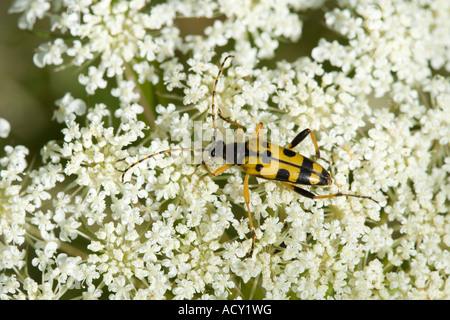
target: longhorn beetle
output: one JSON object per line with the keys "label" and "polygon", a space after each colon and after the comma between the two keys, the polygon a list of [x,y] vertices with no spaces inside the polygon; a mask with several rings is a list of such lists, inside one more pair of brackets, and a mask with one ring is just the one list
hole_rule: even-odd
{"label": "longhorn beetle", "polygon": [[218,176],[237,164],[246,173],[244,181],[244,198],[247,209],[252,242],[248,257],[251,258],[254,253],[256,233],[253,225],[250,207],[249,179],[251,175],[269,180],[281,181],[284,185],[300,195],[312,199],[321,199],[339,197],[354,197],[372,200],[377,203],[374,199],[368,196],[349,194],[339,192],[334,194],[324,195],[316,195],[296,185],[327,186],[332,185],[333,181],[329,172],[316,162],[292,150],[308,136],[310,136],[314,146],[316,159],[321,159],[320,152],[313,132],[309,129],[305,129],[298,134],[286,148],[271,143],[265,140],[263,123],[258,124],[251,139],[243,142],[243,126],[236,122],[224,117],[218,105],[218,116],[223,120],[238,127],[238,142],[226,144],[223,140],[217,140],[216,115],[215,95],[218,82],[226,61],[234,56],[228,54],[222,62],[215,80],[212,92],[211,108],[213,129],[214,129],[213,142],[208,148],[176,148],[164,150],[151,154],[128,166],[121,175],[122,182],[127,171],[144,161],[161,154],[179,151],[208,152],[212,158],[223,158],[227,163],[214,171],[210,170],[203,160],[202,164],[211,176]]}

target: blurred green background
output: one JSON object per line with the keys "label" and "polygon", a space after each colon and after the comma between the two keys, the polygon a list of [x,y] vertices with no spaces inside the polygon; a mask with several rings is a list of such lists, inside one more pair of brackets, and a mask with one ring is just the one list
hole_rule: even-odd
{"label": "blurred green background", "polygon": [[[0,146],[8,145],[23,145],[27,147],[32,155],[37,153],[44,144],[51,140],[56,140],[61,138],[60,132],[61,126],[52,120],[55,100],[60,98],[69,90],[82,97],[86,95],[80,85],[77,84],[77,75],[74,68],[57,73],[52,66],[40,69],[33,64],[33,55],[37,47],[43,42],[51,40],[37,36],[29,31],[19,29],[17,25],[19,14],[7,14],[12,1],[0,1],[0,117],[4,118],[11,123],[11,134],[5,139],[0,139]],[[49,30],[42,25],[37,24],[37,30]]]}

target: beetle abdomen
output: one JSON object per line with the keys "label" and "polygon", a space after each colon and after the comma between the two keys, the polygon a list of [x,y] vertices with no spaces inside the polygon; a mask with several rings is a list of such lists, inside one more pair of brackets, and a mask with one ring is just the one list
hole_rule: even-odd
{"label": "beetle abdomen", "polygon": [[260,142],[255,139],[251,139],[245,144],[246,154],[244,164],[241,165],[242,170],[250,174],[270,180],[275,180],[289,182],[294,184],[311,185],[332,185],[332,180],[330,174],[319,164],[304,156],[291,150],[263,141]]}

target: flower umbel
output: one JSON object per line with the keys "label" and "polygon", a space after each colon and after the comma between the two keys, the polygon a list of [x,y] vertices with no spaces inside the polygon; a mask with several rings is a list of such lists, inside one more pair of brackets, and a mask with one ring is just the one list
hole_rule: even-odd
{"label": "flower umbel", "polygon": [[[15,0],[9,11],[21,14],[18,24],[21,29],[33,29],[37,20],[48,20],[51,37],[39,46],[33,60],[38,68],[72,68],[88,96],[100,93],[109,95],[114,103],[84,101],[69,92],[56,102],[54,119],[63,126],[61,139],[47,142],[41,149],[40,160],[30,164],[28,147],[6,145],[0,157],[1,182],[0,195],[0,299],[65,299],[76,294],[81,299],[262,299],[444,299],[450,296],[449,136],[450,118],[450,4],[446,1],[276,1],[172,1],[155,4],[145,0],[91,1]],[[271,142],[286,147],[303,128],[314,130],[323,159],[316,160],[330,172],[335,184],[326,188],[304,187],[317,195],[341,193],[368,195],[380,203],[357,198],[306,199],[275,181],[251,177],[249,198],[256,238],[256,247],[252,259],[245,259],[252,242],[243,192],[244,178],[238,166],[217,177],[208,175],[204,168],[190,165],[190,152],[159,155],[132,167],[123,184],[119,178],[126,167],[149,154],[198,142],[195,132],[205,132],[204,140],[212,142],[211,93],[220,63],[228,53],[236,56],[218,82],[214,101],[225,117],[244,126],[250,136],[261,121]],[[317,17],[326,28],[321,39],[303,36]],[[308,138],[293,150],[309,157],[314,155],[314,147]],[[289,47],[307,44],[313,50],[300,57],[289,56]],[[233,126],[219,117],[216,110],[216,126],[225,137]],[[5,140],[11,128],[6,120],[0,119],[1,137]],[[214,169],[222,165],[208,158],[207,165]],[[206,148],[206,142],[194,148]]]}

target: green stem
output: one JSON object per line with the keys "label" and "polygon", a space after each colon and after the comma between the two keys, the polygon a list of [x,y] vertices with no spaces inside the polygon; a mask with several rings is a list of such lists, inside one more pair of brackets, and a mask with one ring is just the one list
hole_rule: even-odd
{"label": "green stem", "polygon": [[[74,247],[67,243],[59,241],[59,247],[61,250],[74,257],[79,256],[84,260],[88,259],[88,254]],[[27,232],[34,237],[43,240],[40,235],[40,232],[37,227],[29,224],[27,226]]]}

